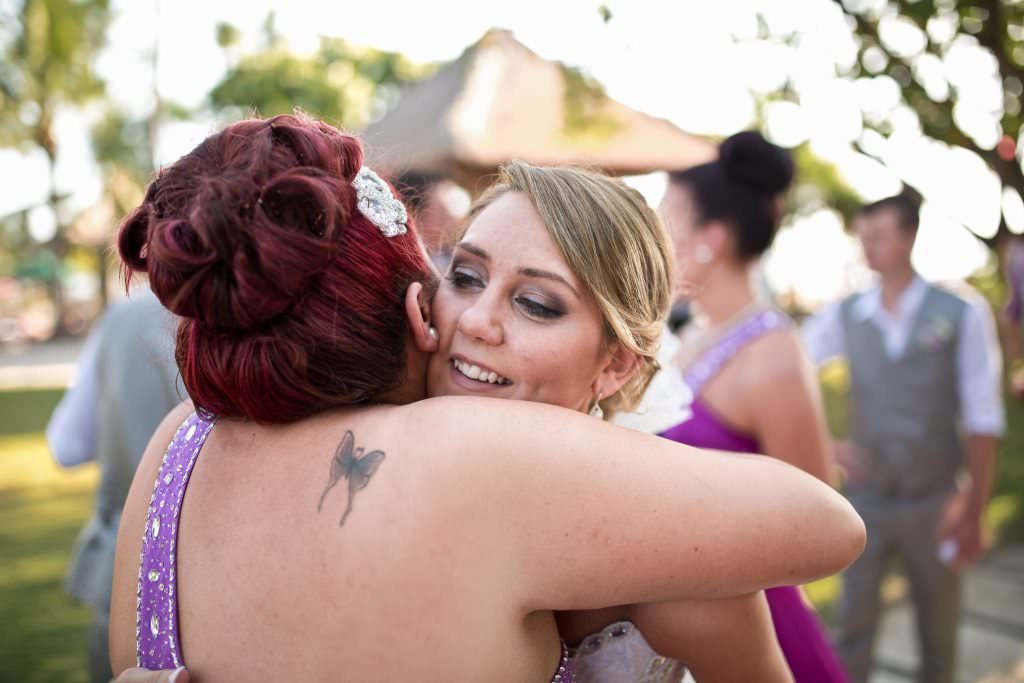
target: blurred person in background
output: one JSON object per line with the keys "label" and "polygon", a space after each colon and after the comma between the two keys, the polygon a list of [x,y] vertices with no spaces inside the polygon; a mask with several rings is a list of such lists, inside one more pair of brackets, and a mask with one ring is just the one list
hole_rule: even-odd
{"label": "blurred person in background", "polygon": [[[846,494],[867,523],[868,541],[864,554],[844,573],[840,618],[839,651],[857,683],[867,681],[880,612],[880,587],[890,555],[898,556],[911,586],[922,660],[918,680],[927,683],[954,682],[960,606],[960,570],[977,560],[983,551],[982,514],[989,497],[995,469],[997,440],[1006,427],[1001,397],[1001,359],[989,311],[924,281],[913,269],[911,255],[919,223],[919,200],[904,193],[863,207],[854,220],[868,266],[879,275],[879,283],[809,318],[803,331],[808,350],[818,364],[840,355],[848,360],[851,378],[850,440],[836,443],[836,456],[846,475]],[[962,491],[957,491],[958,477],[965,465],[970,476]]]}
{"label": "blurred person in background", "polygon": [[186,396],[174,360],[174,319],[148,289],[136,288],[130,297],[110,306],[88,336],[79,359],[74,382],[55,409],[47,426],[47,440],[55,460],[65,468],[96,461],[101,470],[92,516],[77,538],[66,584],[67,593],[93,608],[93,621],[88,631],[90,681],[107,682],[112,676],[109,661],[107,636],[116,541],[122,508],[137,467],[151,436],[166,414]]}
{"label": "blurred person in background", "polygon": [[448,265],[458,226],[468,210],[468,196],[464,197],[467,207],[460,206],[459,193],[464,193],[454,182],[438,175],[413,172],[402,174],[395,182],[396,187],[400,192],[417,227],[422,241],[436,267],[443,271]]}
{"label": "blurred person in background", "polygon": [[[668,373],[682,378],[685,417],[660,432],[666,438],[702,448],[767,454],[785,461],[829,483],[832,471],[822,400],[814,372],[801,347],[799,337],[787,315],[763,302],[752,274],[762,254],[771,246],[780,222],[783,196],[795,176],[795,165],[789,154],[754,132],[742,132],[721,143],[718,160],[672,174],[659,210],[675,245],[679,278],[692,303],[693,319],[665,344],[677,349],[674,359],[668,359]],[[848,680],[820,622],[797,586],[770,588],[766,593],[778,641],[797,683],[823,683]]]}

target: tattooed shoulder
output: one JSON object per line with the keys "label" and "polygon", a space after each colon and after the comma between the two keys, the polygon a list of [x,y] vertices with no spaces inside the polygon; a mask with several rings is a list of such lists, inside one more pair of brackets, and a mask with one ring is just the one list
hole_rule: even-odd
{"label": "tattooed shoulder", "polygon": [[327,494],[343,479],[347,479],[347,504],[339,523],[339,527],[343,525],[352,510],[354,497],[357,492],[365,488],[385,457],[384,450],[375,450],[365,453],[363,447],[356,447],[353,431],[347,430],[330,462],[329,480],[319,500],[318,512],[320,512]]}

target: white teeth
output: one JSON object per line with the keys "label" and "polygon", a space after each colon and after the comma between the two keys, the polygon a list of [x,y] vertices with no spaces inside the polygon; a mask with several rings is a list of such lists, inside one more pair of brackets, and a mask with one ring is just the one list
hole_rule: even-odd
{"label": "white teeth", "polygon": [[495,372],[482,371],[478,366],[468,364],[457,360],[452,360],[456,369],[465,376],[478,381],[493,384],[505,385],[510,382]]}

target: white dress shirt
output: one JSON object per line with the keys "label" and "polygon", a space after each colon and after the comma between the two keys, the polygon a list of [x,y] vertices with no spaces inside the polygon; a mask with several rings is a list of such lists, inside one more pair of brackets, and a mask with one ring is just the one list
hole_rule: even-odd
{"label": "white dress shirt", "polygon": [[[999,436],[1006,430],[1001,388],[1002,360],[993,318],[986,302],[980,297],[962,297],[967,304],[960,322],[959,337],[956,360],[957,385],[963,425],[969,434]],[[916,315],[928,291],[928,284],[917,275],[900,295],[894,312],[887,311],[881,302],[881,285],[876,285],[859,295],[854,303],[853,314],[863,321],[870,320],[879,328],[889,359],[898,360],[904,354]],[[845,336],[841,319],[840,303],[836,303],[808,319],[803,326],[802,336],[809,355],[818,366],[832,358],[846,356]]]}
{"label": "white dress shirt", "polygon": [[64,467],[72,467],[94,460],[96,456],[99,345],[100,321],[97,321],[82,347],[75,373],[69,386],[51,416],[46,428],[46,438],[52,454],[57,463]]}

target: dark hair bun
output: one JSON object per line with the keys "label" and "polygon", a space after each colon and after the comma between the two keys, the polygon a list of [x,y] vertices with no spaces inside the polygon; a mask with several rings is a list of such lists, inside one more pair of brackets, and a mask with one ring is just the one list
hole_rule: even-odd
{"label": "dark hair bun", "polygon": [[787,189],[793,180],[795,172],[795,166],[791,156],[786,150],[769,142],[758,132],[746,131],[731,136],[721,143],[719,150],[719,157],[724,173],[733,181],[743,185],[756,192],[775,196]]}

